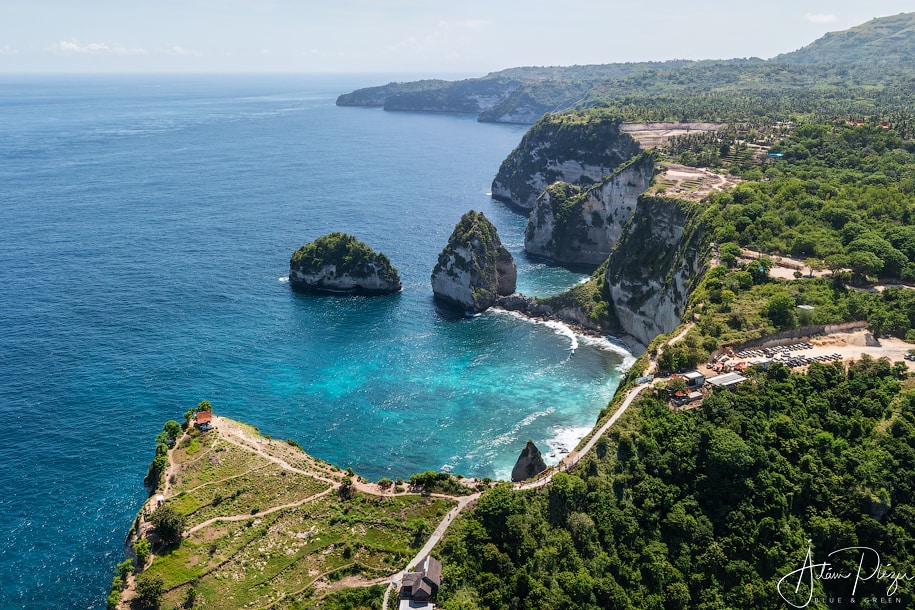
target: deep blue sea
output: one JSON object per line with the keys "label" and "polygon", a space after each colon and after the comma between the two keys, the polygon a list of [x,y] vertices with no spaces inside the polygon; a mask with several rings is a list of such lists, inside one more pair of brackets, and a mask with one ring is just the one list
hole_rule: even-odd
{"label": "deep blue sea", "polygon": [[[405,476],[429,469],[504,478],[529,437],[555,462],[593,422],[617,386],[624,355],[566,331],[495,312],[468,319],[435,306],[430,285],[430,271],[461,214],[480,209],[494,222],[519,266],[519,292],[552,295],[582,280],[582,275],[528,260],[523,252],[524,218],[489,198],[490,183],[500,163],[522,137],[526,127],[478,123],[473,117],[335,107],[337,94],[389,80],[374,76],[170,77],[0,77],[0,428],[0,608],[103,608],[114,565],[123,559],[123,537],[145,497],[142,483],[161,424],[208,398],[218,413],[245,421],[278,438],[295,438],[309,453],[372,478]],[[403,293],[378,299],[295,295],[285,280],[292,251],[319,236],[337,230],[351,233],[390,257],[403,279]]]}

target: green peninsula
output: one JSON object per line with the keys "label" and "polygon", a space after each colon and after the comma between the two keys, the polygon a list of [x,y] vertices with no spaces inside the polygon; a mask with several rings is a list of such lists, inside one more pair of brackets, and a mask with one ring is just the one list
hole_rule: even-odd
{"label": "green peninsula", "polygon": [[[354,474],[308,456],[294,441],[275,440],[261,435],[255,428],[211,414],[203,430],[191,423],[179,433],[172,448],[157,451],[166,458],[161,474],[153,477],[151,498],[140,512],[127,540],[138,559],[138,575],[125,574],[122,607],[145,607],[138,595],[152,587],[158,593],[150,607],[221,608],[324,608],[361,607],[363,598],[379,602],[393,575],[422,558],[416,557],[432,532],[458,504],[461,494],[472,491],[455,481],[445,491],[437,477],[416,477],[409,483],[385,481],[371,485]],[[178,538],[164,540],[162,520],[156,518],[164,513],[174,514]],[[361,586],[362,592],[353,593],[340,590]]]}

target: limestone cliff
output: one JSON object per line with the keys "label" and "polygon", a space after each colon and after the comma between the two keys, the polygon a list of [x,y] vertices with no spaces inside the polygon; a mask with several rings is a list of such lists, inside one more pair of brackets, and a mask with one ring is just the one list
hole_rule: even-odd
{"label": "limestone cliff", "polygon": [[639,196],[648,188],[654,174],[655,156],[651,153],[641,153],[619,167],[611,174],[589,188],[584,188],[565,182],[552,183],[538,198],[528,222],[525,234],[525,249],[529,254],[545,257],[561,263],[597,266],[606,260],[623,231],[624,226],[634,212]]}
{"label": "limestone cliff", "polygon": [[317,239],[296,251],[290,259],[289,282],[294,289],[303,291],[379,295],[399,292],[402,288],[398,273],[385,255],[372,251],[367,245],[344,233],[335,232]]}
{"label": "limestone cliff", "polygon": [[504,160],[492,184],[492,197],[524,209],[533,209],[538,197],[551,184],[560,180],[586,189],[602,180],[641,151],[639,144],[629,135],[621,131],[619,118],[600,110],[590,110],[582,113],[570,114],[552,114],[544,116],[527,132],[516,149]]}
{"label": "limestone cliff", "polygon": [[538,474],[546,469],[546,465],[539,450],[532,440],[528,440],[526,445],[522,451],[511,473],[511,480],[514,482],[520,482],[534,477]]}
{"label": "limestone cliff", "polygon": [[697,204],[675,199],[643,196],[618,243],[608,260],[602,288],[603,297],[609,302],[619,329],[646,346],[656,335],[668,333],[679,325],[690,293],[704,274],[709,252],[708,239]]}
{"label": "limestone cliff", "polygon": [[495,228],[484,214],[471,210],[460,219],[450,237],[448,243],[439,256],[431,277],[432,286],[435,297],[459,306],[469,311],[480,312],[491,306],[500,295],[509,295],[515,291],[517,272],[512,256],[502,244]]}
{"label": "limestone cliff", "polygon": [[388,96],[384,105],[384,110],[398,110],[432,112],[456,112],[477,114],[492,107],[511,93],[520,83],[514,80],[492,79],[483,79],[472,81],[460,81],[441,87],[429,88],[421,90],[395,92]]}

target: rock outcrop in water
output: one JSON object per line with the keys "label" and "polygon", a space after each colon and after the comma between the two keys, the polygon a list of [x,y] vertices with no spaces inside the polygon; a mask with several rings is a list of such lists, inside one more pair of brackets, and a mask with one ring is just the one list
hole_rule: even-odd
{"label": "rock outcrop in water", "polygon": [[448,243],[439,256],[431,277],[432,286],[435,297],[475,313],[483,311],[493,305],[499,296],[512,294],[516,288],[517,270],[511,255],[503,245],[495,228],[483,213],[471,210],[460,219],[449,239]]}
{"label": "rock outcrop in water", "polygon": [[365,295],[381,295],[399,292],[402,287],[398,273],[384,254],[374,252],[369,247],[352,236],[344,233],[334,232],[303,246],[293,254],[290,260],[289,282],[293,289],[310,292],[345,293]]}
{"label": "rock outcrop in water", "polygon": [[541,453],[532,440],[528,440],[526,446],[522,451],[511,473],[511,481],[518,482],[533,478],[538,474],[546,469],[546,465],[542,457]]}

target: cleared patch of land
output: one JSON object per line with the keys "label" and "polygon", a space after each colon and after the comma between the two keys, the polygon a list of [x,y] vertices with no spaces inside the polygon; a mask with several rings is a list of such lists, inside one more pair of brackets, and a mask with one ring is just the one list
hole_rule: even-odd
{"label": "cleared patch of land", "polygon": [[646,194],[673,197],[694,201],[700,201],[714,191],[724,191],[729,190],[741,182],[739,177],[728,174],[715,172],[705,168],[699,168],[670,163],[660,163],[660,172],[655,178],[653,185],[648,190]]}
{"label": "cleared patch of land", "polygon": [[669,139],[676,136],[681,136],[712,131],[717,131],[723,128],[726,124],[716,123],[693,123],[671,122],[649,122],[645,123],[625,123],[621,125],[620,129],[636,139],[643,148],[647,149],[666,145]]}

